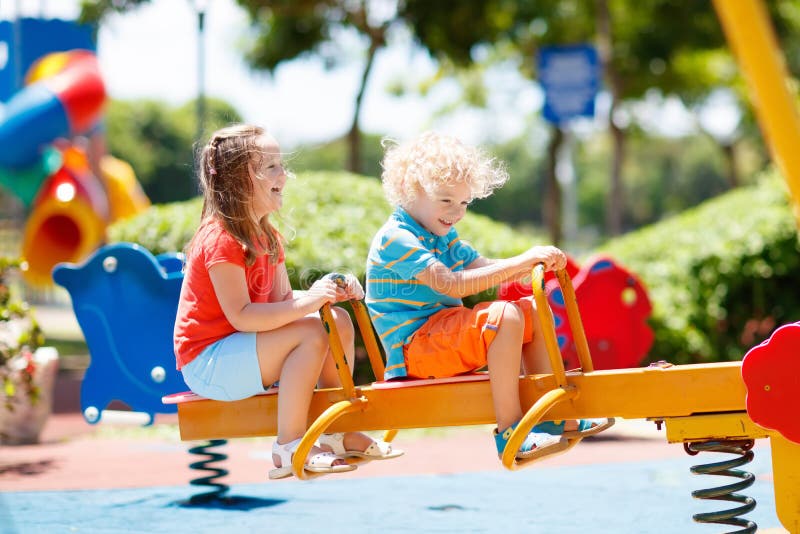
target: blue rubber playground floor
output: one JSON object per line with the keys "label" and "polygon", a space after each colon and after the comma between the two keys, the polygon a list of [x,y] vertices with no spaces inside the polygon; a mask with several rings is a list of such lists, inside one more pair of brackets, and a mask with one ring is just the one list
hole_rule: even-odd
{"label": "blue rubber playground floor", "polygon": [[[730,455],[706,454],[694,457],[542,468],[533,467],[516,472],[498,471],[457,474],[340,479],[325,477],[307,482],[294,481],[232,485],[228,495],[232,503],[189,506],[182,504],[195,490],[188,485],[109,490],[7,492],[0,494],[0,534],[77,532],[96,533],[155,532],[185,533],[250,532],[399,532],[618,533],[691,534],[728,532],[734,527],[697,524],[691,519],[694,513],[730,508],[732,504],[692,499],[690,491],[730,483],[731,478],[693,475],[688,471],[691,465],[729,459]],[[774,509],[770,456],[767,448],[742,468],[757,475],[754,485],[740,493],[756,498],[758,505],[746,518],[757,521],[760,531],[783,532]]]}

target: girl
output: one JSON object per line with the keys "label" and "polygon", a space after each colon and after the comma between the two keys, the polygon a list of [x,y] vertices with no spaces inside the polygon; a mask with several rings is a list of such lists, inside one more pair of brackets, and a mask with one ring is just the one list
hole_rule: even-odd
{"label": "girl", "polygon": [[[269,474],[270,479],[290,477],[292,456],[305,431],[311,397],[318,378],[320,387],[338,387],[338,378],[328,344],[328,337],[316,312],[325,304],[364,296],[356,277],[348,276],[345,290],[326,277],[314,283],[306,293],[293,295],[284,261],[282,238],[267,217],[282,206],[282,194],[287,178],[278,143],[259,126],[235,125],[216,131],[199,155],[199,177],[204,198],[201,225],[187,247],[185,272],[174,332],[177,366],[190,390],[209,399],[232,401],[255,395],[279,380],[277,438],[272,450],[275,467]],[[304,468],[315,473],[335,473],[354,470],[342,457],[346,455],[364,455],[372,460],[399,456],[403,451],[393,451],[388,443],[378,442],[361,433],[323,436],[328,452],[314,446]],[[348,314],[338,307],[332,309],[351,366],[354,358],[354,330]]]}

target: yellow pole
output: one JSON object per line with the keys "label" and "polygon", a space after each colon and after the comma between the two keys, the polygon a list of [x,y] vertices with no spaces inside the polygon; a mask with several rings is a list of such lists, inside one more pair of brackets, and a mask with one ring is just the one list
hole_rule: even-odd
{"label": "yellow pole", "polygon": [[566,270],[562,269],[556,273],[561,289],[574,342],[581,366],[581,371],[585,373],[593,372],[594,368],[589,349],[588,343],[583,326],[573,286],[570,278]]}
{"label": "yellow pole", "polygon": [[332,312],[330,303],[326,303],[319,311],[320,316],[324,326],[329,336],[329,345],[344,392],[346,397],[353,399],[356,395],[355,388],[352,376],[334,318]]}
{"label": "yellow pole", "polygon": [[[535,266],[532,271],[532,285],[534,300],[536,304],[538,319],[540,323],[542,333],[554,376],[558,387],[563,388],[567,387],[567,382],[563,360],[558,344],[554,328],[554,323],[551,311],[545,292],[544,273],[544,265],[540,263]],[[521,445],[522,441],[518,444]]]}
{"label": "yellow pole", "polygon": [[762,2],[758,0],[714,0],[714,5],[730,46],[736,55],[738,63],[747,81],[753,104],[756,110],[761,129],[774,160],[787,183],[794,202],[795,219],[800,223],[800,119],[794,100],[787,87],[788,77],[783,56],[781,52],[767,12]]}
{"label": "yellow pole", "polygon": [[351,301],[355,316],[362,338],[376,381],[383,381],[385,369],[380,351],[365,304],[362,301],[356,300]]}

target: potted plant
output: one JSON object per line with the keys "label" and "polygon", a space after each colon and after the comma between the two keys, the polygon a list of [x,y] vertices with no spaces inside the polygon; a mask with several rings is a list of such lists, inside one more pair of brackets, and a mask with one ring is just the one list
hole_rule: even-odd
{"label": "potted plant", "polygon": [[43,335],[27,303],[16,297],[13,293],[9,278],[12,272],[20,268],[19,260],[0,257],[0,444],[25,444],[38,442],[41,431],[52,410],[52,396],[58,365],[58,354],[52,347],[42,347]]}

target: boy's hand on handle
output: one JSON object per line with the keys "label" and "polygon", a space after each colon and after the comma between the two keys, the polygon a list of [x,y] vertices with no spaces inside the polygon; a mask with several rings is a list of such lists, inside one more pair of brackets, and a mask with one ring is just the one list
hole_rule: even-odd
{"label": "boy's hand on handle", "polygon": [[345,277],[344,300],[362,300],[364,297],[364,291],[357,277],[351,274],[347,274]]}
{"label": "boy's hand on handle", "polygon": [[337,302],[348,300],[360,300],[364,298],[364,291],[358,279],[352,274],[343,275],[338,273],[329,273],[322,278],[334,281],[337,287]]}
{"label": "boy's hand on handle", "polygon": [[552,271],[564,269],[567,264],[567,258],[563,251],[553,246],[536,246],[531,248],[525,253],[526,257],[530,258],[531,267],[539,263],[543,264],[546,271]]}

